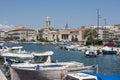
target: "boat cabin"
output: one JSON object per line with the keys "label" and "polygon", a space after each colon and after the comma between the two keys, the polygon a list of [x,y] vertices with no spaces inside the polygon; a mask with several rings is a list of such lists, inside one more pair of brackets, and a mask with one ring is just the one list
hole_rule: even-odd
{"label": "boat cabin", "polygon": [[6,53],[1,55],[4,59],[5,63],[8,63],[6,62],[11,61],[13,63],[19,63],[17,62],[24,63],[26,62],[34,64],[37,63],[50,63],[51,61],[51,56],[53,53],[53,51],[45,51],[47,52],[38,53],[32,52],[34,53],[22,53],[18,54],[12,53]]}
{"label": "boat cabin", "polygon": [[51,56],[53,55],[53,51],[45,51],[47,52],[39,53],[32,53],[34,57],[31,59],[30,63],[34,63],[32,64],[39,63],[51,63]]}

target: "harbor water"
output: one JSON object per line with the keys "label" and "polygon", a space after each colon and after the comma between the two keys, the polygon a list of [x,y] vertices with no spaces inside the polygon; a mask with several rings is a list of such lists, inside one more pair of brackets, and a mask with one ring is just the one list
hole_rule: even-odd
{"label": "harbor water", "polygon": [[59,49],[58,45],[56,44],[47,44],[45,45],[41,44],[25,43],[20,43],[16,44],[12,43],[7,43],[6,45],[10,47],[11,46],[23,46],[23,49],[27,51],[31,52],[35,51],[33,52],[39,52],[50,51],[54,51],[54,54],[52,56],[52,60],[58,60],[60,62],[75,61],[83,63],[87,66],[91,65],[95,65],[97,64],[99,68],[99,73],[112,74],[120,74],[120,57],[115,55],[100,55],[96,57],[85,57],[83,53],[79,51],[71,51],[63,50]]}

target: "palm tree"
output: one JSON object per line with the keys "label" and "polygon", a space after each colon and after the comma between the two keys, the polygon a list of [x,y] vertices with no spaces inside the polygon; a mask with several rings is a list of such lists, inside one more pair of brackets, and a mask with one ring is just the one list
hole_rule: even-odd
{"label": "palm tree", "polygon": [[98,36],[98,32],[94,29],[92,28],[93,27],[86,29],[84,35],[85,38],[87,39],[86,44],[87,45],[91,45],[89,44],[94,45],[102,45],[103,44],[102,40],[98,39],[94,39]]}
{"label": "palm tree", "polygon": [[88,39],[89,40],[91,40],[97,36],[97,34],[96,30],[91,27],[92,28],[89,28],[85,30],[84,37]]}

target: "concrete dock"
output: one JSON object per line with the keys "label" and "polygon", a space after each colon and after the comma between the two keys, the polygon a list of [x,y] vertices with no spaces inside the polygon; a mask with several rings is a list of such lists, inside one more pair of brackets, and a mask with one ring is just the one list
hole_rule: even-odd
{"label": "concrete dock", "polygon": [[7,79],[4,74],[1,70],[0,68],[0,80],[7,80]]}

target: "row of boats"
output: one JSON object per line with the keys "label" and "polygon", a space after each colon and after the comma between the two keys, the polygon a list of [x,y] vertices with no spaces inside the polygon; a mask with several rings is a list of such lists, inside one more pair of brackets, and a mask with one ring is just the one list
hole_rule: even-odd
{"label": "row of boats", "polygon": [[80,51],[86,55],[84,56],[96,56],[100,54],[101,55],[109,54],[112,55],[119,55],[120,53],[120,48],[119,47],[115,47],[103,46],[82,46],[78,44],[74,43],[75,44],[70,44],[60,45],[59,47],[60,49],[64,49],[69,51],[72,50],[76,51]]}
{"label": "row of boats", "polygon": [[33,52],[28,52],[24,50],[21,49],[24,47],[20,46],[12,47],[1,46],[0,52],[0,57],[4,59],[4,65],[9,69],[10,73],[10,80],[119,80],[120,78],[120,76],[112,76],[114,75],[108,77],[107,75],[99,74],[98,73],[98,65],[95,65],[85,66],[84,63],[77,62],[73,61],[69,62],[64,62],[52,61],[51,56],[55,53],[52,51],[48,51],[39,53]]}
{"label": "row of boats", "polygon": [[73,61],[69,62],[63,62],[53,61],[52,62],[51,57],[54,53],[53,51],[48,51],[39,53],[33,52],[29,53],[31,52],[23,51],[22,48],[24,48],[20,46],[12,47],[9,48],[4,46],[1,46],[1,50],[0,57],[3,58],[4,58],[4,65],[8,68],[10,72],[10,76],[11,80],[36,80],[34,79],[41,80],[69,80],[66,78],[68,74],[71,74],[79,72],[83,72],[87,71],[88,72],[92,72],[97,73],[98,71],[98,66],[96,65],[85,66],[83,63]]}

